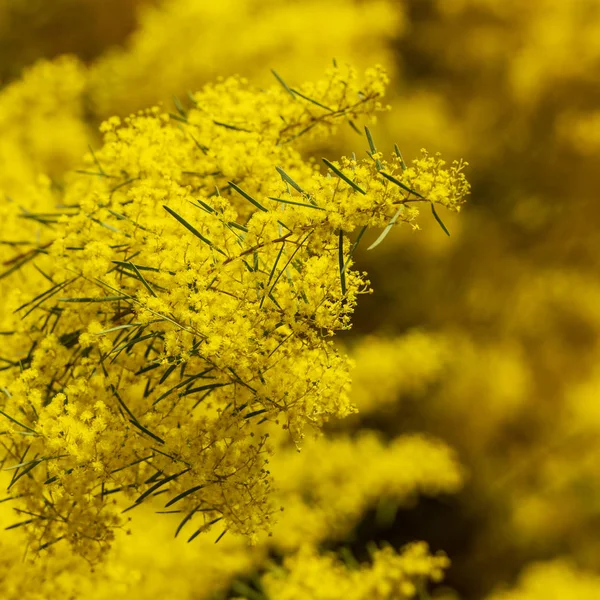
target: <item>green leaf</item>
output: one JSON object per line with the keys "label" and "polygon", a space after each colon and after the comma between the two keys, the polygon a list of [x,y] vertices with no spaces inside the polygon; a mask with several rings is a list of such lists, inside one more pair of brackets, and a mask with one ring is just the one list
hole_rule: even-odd
{"label": "green leaf", "polygon": [[210,214],[216,214],[216,211],[209,205],[200,199],[196,199],[199,204],[200,204],[199,208],[203,208],[204,210]]}
{"label": "green leaf", "polygon": [[192,134],[188,132],[188,134],[192,139],[197,147],[201,150],[202,153],[206,155],[208,153],[209,149],[208,147],[201,144],[196,140]]}
{"label": "green leaf", "polygon": [[105,176],[108,176],[104,171],[97,158],[91,145],[88,145],[88,148],[99,171],[99,173]]}
{"label": "green leaf", "polygon": [[277,202],[308,208],[320,210],[325,210],[325,208],[318,206],[314,204],[309,204],[293,201],[275,197],[269,197],[269,199]]}
{"label": "green leaf", "polygon": [[315,105],[332,113],[336,112],[335,111],[329,107],[328,107],[317,101],[303,94],[295,89],[291,89],[292,92],[297,95],[311,103]]}
{"label": "green leaf", "polygon": [[208,384],[187,390],[181,394],[182,397],[186,396],[203,391],[212,390],[230,385],[232,383],[211,383],[213,384]]}
{"label": "green leaf", "polygon": [[213,119],[213,124],[223,127],[227,129],[244,132],[252,133],[252,131],[247,129],[242,128],[237,126],[214,120]]}
{"label": "green leaf", "polygon": [[225,529],[218,537],[215,541],[215,544],[217,544],[224,536],[227,532],[229,530]]}
{"label": "green leaf", "polygon": [[127,264],[129,264],[136,274],[139,279],[153,297],[157,297],[157,295],[145,279],[136,265],[130,262]]}
{"label": "green leaf", "polygon": [[401,167],[404,172],[407,168],[407,166],[405,163],[401,152],[397,144],[394,144],[394,148],[397,156],[399,159],[401,166]]}
{"label": "green leaf", "polygon": [[348,123],[350,126],[357,134],[362,136],[362,134],[361,132],[356,125],[352,120],[348,119]]}
{"label": "green leaf", "polygon": [[155,491],[166,484],[176,479],[182,475],[190,471],[192,469],[188,468],[169,476],[161,480],[149,488],[142,494],[136,499],[135,504],[139,504],[147,497]]}
{"label": "green leaf", "polygon": [[435,209],[433,202],[431,204],[431,208],[433,215],[438,223],[446,234],[450,237],[450,234],[448,230],[437,213]]}
{"label": "green leaf", "polygon": [[165,506],[166,509],[186,497],[204,488],[210,484],[201,484],[203,485],[198,485],[191,488],[179,494],[170,500]]}
{"label": "green leaf", "polygon": [[9,415],[1,410],[0,409],[0,414],[2,415],[14,423],[27,430],[37,435],[37,432],[33,429],[25,425]]}
{"label": "green leaf", "polygon": [[187,113],[180,101],[176,96],[173,96],[173,100],[176,108],[180,115],[183,117],[187,118]]}
{"label": "green leaf", "polygon": [[355,190],[366,196],[367,192],[363,190],[360,186],[351,180],[340,170],[328,160],[326,158],[322,158],[323,162],[339,177],[349,185]]}
{"label": "green leaf", "polygon": [[371,133],[368,127],[366,126],[364,127],[370,149],[373,154],[377,152]]}
{"label": "green leaf", "polygon": [[233,182],[229,181],[228,183],[232,189],[233,189],[239,194],[260,210],[264,212],[268,212],[268,210],[252,197]]}
{"label": "green leaf", "polygon": [[130,296],[123,295],[121,296],[108,296],[96,298],[83,297],[79,298],[59,298],[58,302],[69,303],[91,303],[108,302],[112,302],[130,299]]}
{"label": "green leaf", "polygon": [[367,250],[371,250],[378,246],[387,236],[400,215],[401,215],[405,207],[401,206],[394,215],[378,238],[377,238],[375,242],[369,246]]}
{"label": "green leaf", "polygon": [[352,257],[365,232],[366,232],[368,228],[367,224],[361,228],[361,229],[350,250],[344,269],[346,268],[348,263]]}
{"label": "green leaf", "polygon": [[177,114],[170,112],[168,114],[171,119],[187,124],[188,122],[187,118],[181,116]]}
{"label": "green leaf", "polygon": [[304,194],[304,191],[281,167],[277,166],[276,169],[277,171],[280,175],[283,181],[284,181],[290,185],[297,191],[302,194]]}
{"label": "green leaf", "polygon": [[223,517],[219,517],[215,519],[214,519],[208,523],[207,523],[201,527],[193,534],[190,537],[187,541],[189,543],[195,539],[198,535],[209,528],[209,527],[223,519]]}
{"label": "green leaf", "polygon": [[182,528],[183,528],[188,521],[192,518],[195,513],[200,512],[205,512],[210,509],[201,509],[201,504],[198,505],[198,506],[191,511],[186,516],[181,522],[177,528],[175,533],[175,537],[177,537]]}
{"label": "green leaf", "polygon": [[426,199],[421,194],[410,188],[404,184],[394,177],[380,170],[380,174],[387,179],[399,187],[403,189],[409,193],[414,195],[422,199]]}
{"label": "green leaf", "polygon": [[[365,131],[369,145],[370,149],[370,156],[373,157],[377,152],[369,127],[365,126]],[[375,159],[377,171],[381,171],[383,167],[381,162],[379,159]]]}
{"label": "green leaf", "polygon": [[159,443],[164,445],[165,441],[161,438],[140,424],[137,420],[131,419],[130,418],[130,423],[132,424],[139,429],[144,433]]}
{"label": "green leaf", "polygon": [[345,273],[344,252],[343,248],[344,236],[342,229],[340,229],[338,233],[338,246],[339,266],[341,283],[342,295],[345,296],[346,292],[346,277]]}
{"label": "green leaf", "polygon": [[22,526],[24,526],[36,520],[37,519],[28,519],[28,520],[21,522],[5,527],[5,530],[8,530],[18,528]]}
{"label": "green leaf", "polygon": [[223,255],[226,255],[222,250],[214,246],[210,240],[204,236],[195,228],[176,212],[167,206],[163,204],[163,208],[172,216],[194,235],[204,242],[210,247],[213,248]]}
{"label": "green leaf", "polygon": [[266,413],[267,411],[267,409],[261,409],[259,410],[253,411],[244,415],[243,419],[249,419],[255,416]]}
{"label": "green leaf", "polygon": [[132,339],[122,344],[118,347],[113,349],[110,354],[119,353],[123,350],[131,347],[136,344],[151,338],[157,337],[162,334],[159,332],[152,332],[142,336],[136,336]]}
{"label": "green leaf", "polygon": [[282,86],[290,95],[296,101],[296,97],[294,93],[288,86],[285,82],[278,74],[274,69],[271,69],[271,72]]}

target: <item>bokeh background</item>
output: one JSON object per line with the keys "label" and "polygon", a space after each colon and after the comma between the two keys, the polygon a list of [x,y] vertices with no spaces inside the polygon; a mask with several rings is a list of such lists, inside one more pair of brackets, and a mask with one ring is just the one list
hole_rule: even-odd
{"label": "bokeh background", "polygon": [[[319,75],[336,59],[362,68],[380,62],[392,75],[388,100],[394,109],[371,128],[379,149],[389,152],[397,142],[407,160],[423,148],[468,161],[473,196],[459,216],[442,215],[452,235],[448,239],[430,218],[423,220],[421,233],[398,227],[375,251],[358,253],[358,268],[368,270],[375,292],[361,299],[353,331],[340,340],[357,359],[354,398],[362,412],[346,422],[331,424],[331,435],[376,431],[386,441],[417,433],[438,438],[454,449],[466,475],[462,490],[412,502],[387,502],[384,488],[361,506],[350,530],[327,544],[334,549],[345,543],[360,558],[368,541],[386,540],[397,546],[415,539],[426,540],[434,550],[444,550],[453,561],[443,586],[432,592],[435,598],[535,600],[600,597],[600,249],[598,193],[600,186],[600,0],[224,0],[0,0],[0,190],[24,203],[41,172],[57,183],[100,138],[96,131],[102,120],[186,95],[217,76],[240,74],[259,86],[272,83],[271,67],[293,84]],[[362,153],[366,142],[348,128],[318,152]],[[388,478],[406,467],[405,459],[386,464]],[[339,450],[340,461],[364,460],[358,455]],[[192,557],[176,561],[180,569],[194,569]],[[140,574],[150,564],[137,558]]]}

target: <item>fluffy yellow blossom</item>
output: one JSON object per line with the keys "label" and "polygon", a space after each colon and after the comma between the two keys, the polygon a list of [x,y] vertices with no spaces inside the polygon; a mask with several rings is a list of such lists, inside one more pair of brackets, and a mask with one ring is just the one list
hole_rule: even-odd
{"label": "fluffy yellow blossom", "polygon": [[[252,537],[269,528],[274,510],[268,459],[274,449],[268,437],[280,427],[298,444],[306,431],[321,427],[330,417],[344,417],[355,410],[349,399],[349,360],[330,340],[336,331],[348,329],[356,299],[370,287],[365,275],[352,269],[353,244],[346,234],[386,225],[381,240],[395,222],[415,222],[418,203],[427,203],[442,226],[434,205],[457,211],[469,189],[459,162],[447,169],[442,160],[424,155],[407,168],[399,152],[389,161],[376,151],[370,131],[365,132],[371,155],[365,159],[324,160],[323,168],[302,160],[293,142],[300,136],[322,138],[340,122],[377,112],[387,77],[380,68],[369,69],[361,79],[352,69],[334,67],[323,81],[289,90],[283,81],[263,91],[253,88],[240,78],[225,79],[193,95],[192,105],[171,115],[150,108],[124,120],[110,119],[103,127],[105,145],[86,156],[86,167],[70,175],[58,200],[67,210],[56,215],[48,257],[48,288],[18,309],[31,345],[26,355],[9,364],[2,408],[11,435],[6,454],[17,470],[11,488],[34,518],[24,525],[36,550],[65,539],[90,561],[107,551],[120,520],[116,493],[134,510],[149,497],[162,495],[166,508],[180,512],[180,526],[190,540],[212,527]],[[445,469],[432,460],[432,485]],[[417,474],[406,479],[410,491],[419,487]],[[456,471],[449,468],[450,488],[458,484]]]}
{"label": "fluffy yellow blossom", "polygon": [[418,592],[424,592],[429,580],[439,582],[443,576],[443,572],[449,565],[449,559],[443,554],[431,555],[426,544],[418,543],[406,546],[399,554],[389,547],[373,550],[370,563],[363,564],[350,568],[332,553],[320,554],[312,547],[304,547],[296,554],[284,558],[283,568],[277,568],[264,576],[262,583],[268,597],[280,600],[301,600],[307,598],[318,600],[336,600],[340,598],[346,598],[350,600],[386,600],[415,598]]}
{"label": "fluffy yellow blossom", "polygon": [[402,395],[421,393],[441,377],[450,360],[449,342],[441,336],[435,336],[419,330],[414,330],[398,338],[390,339],[374,336],[362,338],[352,350],[351,354],[355,364],[352,374],[352,386],[351,397],[362,414],[396,404]]}
{"label": "fluffy yellow blossom", "polygon": [[[87,81],[85,67],[73,57],[62,57],[54,61],[41,61],[26,71],[21,79],[10,84],[0,90],[0,178],[0,193],[9,195],[17,203],[23,206],[26,202],[23,196],[29,187],[34,184],[40,174],[57,177],[74,166],[84,152],[90,137],[89,129],[84,119],[84,91]],[[44,212],[51,210],[49,204]]]}
{"label": "fluffy yellow blossom", "polygon": [[[402,31],[403,11],[386,0],[372,0],[366,3],[349,0],[307,0],[301,3],[291,3],[286,0],[224,0],[214,3],[191,0],[164,0],[156,6],[147,7],[141,12],[139,26],[129,40],[126,47],[109,52],[94,65],[91,71],[91,96],[98,114],[105,116],[116,114],[126,115],[130,112],[163,100],[170,102],[173,94],[181,96],[218,76],[231,76],[242,72],[254,80],[267,81],[268,68],[276,68],[285,79],[291,77],[302,80],[317,77],[324,64],[333,58],[366,67],[375,62],[382,62],[388,69],[393,67],[392,53],[386,42]],[[223,40],[227,35],[236,41],[223,52]]]}
{"label": "fluffy yellow blossom", "polygon": [[285,550],[295,549],[308,542],[316,544],[327,539],[343,539],[366,511],[384,500],[397,507],[411,504],[418,494],[433,496],[456,493],[463,486],[464,472],[450,448],[438,440],[416,435],[401,436],[386,445],[375,433],[364,431],[357,437],[322,438],[306,444],[300,452],[280,451],[274,458],[272,468],[277,489],[277,498],[284,510],[273,530],[273,545]]}
{"label": "fluffy yellow blossom", "polygon": [[513,589],[494,592],[488,596],[488,600],[594,600],[600,596],[600,574],[580,570],[568,560],[555,560],[550,562],[532,564],[526,568],[519,578],[519,582]]}

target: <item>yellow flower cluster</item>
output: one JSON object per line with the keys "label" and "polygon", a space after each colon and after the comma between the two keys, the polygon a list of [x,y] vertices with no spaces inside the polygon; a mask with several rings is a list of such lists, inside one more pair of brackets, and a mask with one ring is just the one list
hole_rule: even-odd
{"label": "yellow flower cluster", "polygon": [[[199,2],[195,0],[165,0],[154,7],[150,6],[141,12],[139,26],[124,48],[107,53],[91,69],[91,92],[96,112],[101,115],[126,114],[162,100],[170,102],[172,95],[182,95],[219,76],[230,76],[242,73],[256,81],[264,81],[270,67],[282,70],[281,75],[312,79],[322,70],[323,60],[349,61],[361,68],[373,63],[373,55],[389,69],[394,65],[386,42],[402,29],[403,12],[386,0],[372,0],[367,3],[350,0],[306,0],[300,4],[281,0],[223,0],[217,3]],[[223,52],[223,35],[236,41]]]}
{"label": "yellow flower cluster", "polygon": [[[52,217],[53,243],[44,247],[46,290],[26,299],[15,312],[24,319],[17,334],[7,335],[8,366],[3,373],[2,413],[7,430],[6,456],[15,472],[9,488],[30,518],[23,523],[35,551],[66,539],[77,553],[93,561],[107,551],[120,520],[117,493],[135,509],[148,498],[162,495],[166,508],[177,511],[191,541],[211,526],[251,537],[268,528],[274,511],[268,462],[273,449],[268,437],[282,427],[297,444],[307,430],[355,411],[348,397],[348,358],[334,347],[330,336],[348,327],[358,295],[369,289],[365,275],[352,270],[352,253],[366,227],[387,226],[380,240],[396,222],[414,223],[418,213],[415,203],[427,203],[442,227],[434,205],[457,211],[469,190],[459,162],[446,169],[444,162],[425,154],[408,168],[399,152],[389,162],[378,152],[367,128],[368,159],[324,160],[326,169],[302,159],[293,142],[299,135],[323,139],[338,123],[377,111],[387,78],[381,68],[368,69],[362,79],[349,69],[335,67],[322,82],[290,89],[284,81],[266,90],[253,89],[242,78],[225,79],[193,95],[189,108],[178,102],[171,116],[153,108],[121,121],[114,117],[104,124],[105,145],[86,157],[86,167],[68,176],[64,189],[56,195],[61,211],[31,215],[35,224]],[[422,488],[455,489],[461,479],[443,456],[426,467]],[[420,476],[410,476],[392,496],[414,491]],[[354,245],[346,236],[359,228]],[[24,334],[30,345],[21,355]],[[447,468],[448,484],[438,477]],[[19,276],[33,265],[22,264]]]}
{"label": "yellow flower cluster", "polygon": [[352,350],[351,354],[355,364],[352,374],[352,383],[351,398],[358,408],[361,414],[383,409],[387,406],[397,405],[403,395],[418,394],[423,393],[429,386],[440,378],[450,361],[450,344],[445,338],[427,333],[423,331],[415,330],[392,340],[377,336],[362,337],[359,342]]}
{"label": "yellow flower cluster", "polygon": [[0,165],[0,192],[9,195],[17,204],[27,204],[23,197],[27,192],[27,188],[34,186],[40,173],[50,176],[62,175],[65,169],[70,168],[78,161],[85,150],[89,139],[89,130],[84,118],[84,104],[83,95],[87,82],[85,70],[79,61],[71,57],[62,57],[54,61],[41,61],[26,71],[21,79],[3,88],[0,93]]}
{"label": "yellow flower cluster", "polygon": [[444,570],[449,567],[450,562],[444,554],[431,555],[426,543],[416,543],[407,546],[398,553],[390,547],[372,550],[372,563],[356,565],[350,568],[346,565],[333,553],[319,554],[314,548],[304,547],[296,554],[285,558],[283,566],[265,575],[262,581],[267,596],[281,600],[299,600],[307,598],[318,600],[335,600],[342,598],[353,600],[396,600],[414,598],[418,592],[425,592],[428,579],[436,582],[442,579]]}
{"label": "yellow flower cluster", "polygon": [[304,543],[319,543],[328,539],[342,539],[352,529],[367,510],[385,502],[396,508],[410,504],[418,494],[433,496],[459,492],[464,480],[464,472],[450,448],[440,441],[417,435],[400,436],[387,445],[373,432],[364,431],[357,437],[324,438],[306,444],[301,453],[279,452],[273,462],[273,472],[278,488],[277,496],[284,510],[273,530],[273,542],[278,548],[288,551],[299,547]]}
{"label": "yellow flower cluster", "polygon": [[540,563],[535,563],[527,567],[521,575],[518,583],[513,589],[494,592],[486,600],[596,600],[600,595],[600,576],[591,572],[582,571],[566,560],[555,560],[550,562]]}

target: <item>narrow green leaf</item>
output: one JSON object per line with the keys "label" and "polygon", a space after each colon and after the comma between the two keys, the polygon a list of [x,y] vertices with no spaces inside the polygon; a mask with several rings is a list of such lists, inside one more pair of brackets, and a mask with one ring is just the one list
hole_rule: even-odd
{"label": "narrow green leaf", "polygon": [[448,230],[437,213],[434,205],[432,201],[431,206],[431,208],[433,215],[440,226],[447,235],[450,236],[450,234]]}
{"label": "narrow green leaf", "polygon": [[209,149],[207,146],[200,144],[192,134],[188,132],[188,134],[192,139],[197,147],[200,149],[202,153],[206,155],[208,153]]}
{"label": "narrow green leaf", "polygon": [[377,152],[372,136],[371,132],[367,126],[364,127],[370,149],[373,154]]}
{"label": "narrow green leaf", "polygon": [[350,126],[357,134],[362,136],[362,134],[361,132],[356,125],[352,120],[348,119],[348,121],[347,121]]}
{"label": "narrow green leaf", "polygon": [[297,90],[292,88],[291,91],[296,95],[297,95],[311,103],[315,105],[332,113],[336,112],[335,111],[329,107],[303,94]]}
{"label": "narrow green leaf", "polygon": [[261,409],[259,410],[253,411],[244,415],[243,419],[249,419],[255,416],[266,413],[267,411],[267,409]]}
{"label": "narrow green leaf", "polygon": [[174,105],[181,116],[187,118],[187,113],[177,96],[173,96]]}
{"label": "narrow green leaf", "polygon": [[14,423],[27,430],[37,435],[37,432],[33,429],[25,425],[9,415],[1,410],[0,409],[0,414],[7,418]]}
{"label": "narrow green leaf", "polygon": [[397,156],[399,159],[401,166],[401,167],[404,172],[407,168],[407,166],[405,163],[401,152],[397,144],[394,144],[394,148]]}
{"label": "narrow green leaf", "polygon": [[218,121],[214,120],[213,119],[213,124],[223,127],[227,129],[238,131],[251,133],[252,131],[233,125]]}
{"label": "narrow green leaf", "polygon": [[268,210],[233,182],[229,181],[228,183],[232,189],[233,189],[239,194],[260,210],[264,212],[268,212]]}
{"label": "narrow green leaf", "polygon": [[93,149],[91,145],[88,145],[89,150],[92,155],[94,161],[99,171],[102,175],[107,176],[107,175],[103,169],[97,158]]}
{"label": "narrow green leaf", "polygon": [[399,187],[412,194],[422,199],[426,198],[416,191],[410,188],[404,184],[394,177],[380,170],[380,174],[387,179]]}
{"label": "narrow green leaf", "polygon": [[339,177],[349,185],[355,190],[366,196],[367,192],[363,190],[360,186],[351,180],[340,170],[328,160],[326,158],[322,158],[323,162]]}
{"label": "narrow green leaf", "polygon": [[351,247],[348,258],[345,264],[344,269],[345,270],[349,262],[353,255],[355,250],[360,242],[365,232],[366,232],[368,228],[367,224],[361,228],[361,229],[356,239]]}
{"label": "narrow green leaf", "polygon": [[295,101],[296,99],[294,93],[288,86],[285,82],[278,74],[274,69],[271,69],[271,72],[282,86],[290,95]]}
{"label": "narrow green leaf", "polygon": [[108,296],[96,298],[83,297],[81,298],[59,298],[58,301],[65,303],[91,303],[108,302],[112,302],[130,299],[130,296]]}
{"label": "narrow green leaf", "polygon": [[174,537],[176,538],[182,529],[188,521],[192,518],[195,513],[200,511],[201,504],[200,504],[186,515],[177,528]]}
{"label": "narrow green leaf", "polygon": [[314,204],[309,204],[293,201],[275,197],[269,197],[269,199],[277,202],[308,208],[320,210],[325,210],[325,208],[318,206]]}
{"label": "narrow green leaf", "polygon": [[159,443],[164,445],[165,441],[161,438],[140,424],[137,420],[131,419],[130,418],[130,423],[132,424],[139,429],[144,433],[152,438]]}
{"label": "narrow green leaf", "polygon": [[129,323],[131,324],[126,324],[118,326],[117,326],[98,332],[97,335],[101,335],[110,333],[116,331],[129,328],[138,327],[142,324],[138,323]]}
{"label": "narrow green leaf", "polygon": [[136,344],[151,338],[157,337],[161,335],[160,332],[152,332],[142,336],[136,336],[130,340],[113,349],[110,353],[112,354],[119,353],[123,350],[131,347]]}
{"label": "narrow green leaf", "polygon": [[136,265],[130,262],[127,264],[129,264],[136,274],[138,278],[146,288],[148,291],[153,297],[157,297],[157,295],[148,283],[146,279],[145,279]]}
{"label": "narrow green leaf", "polygon": [[195,228],[176,212],[167,206],[163,204],[163,208],[172,216],[194,235],[204,242],[210,247],[213,248],[223,255],[226,255],[222,250],[214,246],[210,240],[204,236]]}
{"label": "narrow green leaf", "polygon": [[24,526],[36,520],[37,519],[28,519],[28,520],[11,525],[7,527],[5,527],[5,530],[9,530],[18,528],[22,526]]}
{"label": "narrow green leaf", "polygon": [[367,250],[371,250],[378,246],[387,236],[400,215],[401,215],[405,207],[401,206],[394,215],[388,224],[380,235],[374,243],[369,246]]}
{"label": "narrow green leaf", "polygon": [[41,459],[36,459],[30,462],[26,468],[25,468],[15,476],[7,487],[7,491],[21,478],[26,475],[38,465],[49,459],[43,458],[39,458]]}
{"label": "narrow green leaf", "polygon": [[[281,247],[271,270],[269,276],[266,286],[267,287],[269,286],[272,280],[277,267],[277,265],[283,252],[285,248],[285,240],[283,240],[281,244]],[[264,297],[263,295],[263,299],[264,301]],[[261,304],[262,306],[262,301]]]}
{"label": "narrow green leaf", "polygon": [[144,499],[150,495],[155,491],[166,484],[178,478],[182,475],[190,471],[190,467],[179,472],[169,476],[161,480],[149,488],[142,494],[136,499],[135,504],[141,503]]}
{"label": "narrow green leaf", "polygon": [[281,167],[277,166],[276,169],[283,181],[284,181],[290,185],[297,191],[302,194],[304,194],[304,191]]}
{"label": "narrow green leaf", "polygon": [[59,536],[61,537],[56,538],[41,545],[38,549],[38,551],[44,550],[45,549],[54,544],[59,542],[64,539],[64,536]]}
{"label": "narrow green leaf", "polygon": [[200,207],[210,214],[214,214],[217,212],[212,207],[200,199],[199,198],[195,200],[200,204]]}
{"label": "narrow green leaf", "polygon": [[[370,149],[370,153],[368,152],[369,156],[373,157],[377,152],[372,136],[371,132],[367,126],[365,126],[365,131],[369,145]],[[381,162],[379,159],[375,159],[377,171],[381,171],[383,167]]]}
{"label": "narrow green leaf", "polygon": [[217,544],[224,536],[227,532],[229,530],[225,529],[218,537],[215,541],[215,544]]}
{"label": "narrow green leaf", "polygon": [[[113,263],[128,269],[134,270],[134,267],[141,271],[145,270],[146,271],[150,271],[159,273],[160,269],[153,267],[146,266],[137,264],[133,265],[130,260],[126,262],[124,261],[119,261],[115,260],[111,261]],[[138,254],[140,253],[135,253]]]}
{"label": "narrow green leaf", "polygon": [[191,488],[179,494],[170,500],[165,506],[166,509],[186,497],[206,487],[207,484],[201,484],[203,485],[198,485]]}
{"label": "narrow green leaf", "polygon": [[340,229],[338,233],[338,248],[339,266],[341,283],[342,295],[345,296],[346,292],[346,279],[344,257],[344,252],[343,248],[344,236],[342,229]]}
{"label": "narrow green leaf", "polygon": [[188,122],[187,118],[171,112],[168,113],[168,114],[171,119],[187,124]]}
{"label": "narrow green leaf", "polygon": [[215,519],[214,519],[208,523],[207,523],[198,529],[187,541],[189,543],[195,539],[201,533],[209,528],[209,527],[223,519],[223,517],[219,517]]}
{"label": "narrow green leaf", "polygon": [[181,394],[182,397],[186,396],[203,391],[212,390],[230,385],[230,383],[213,383],[197,387],[187,390]]}

